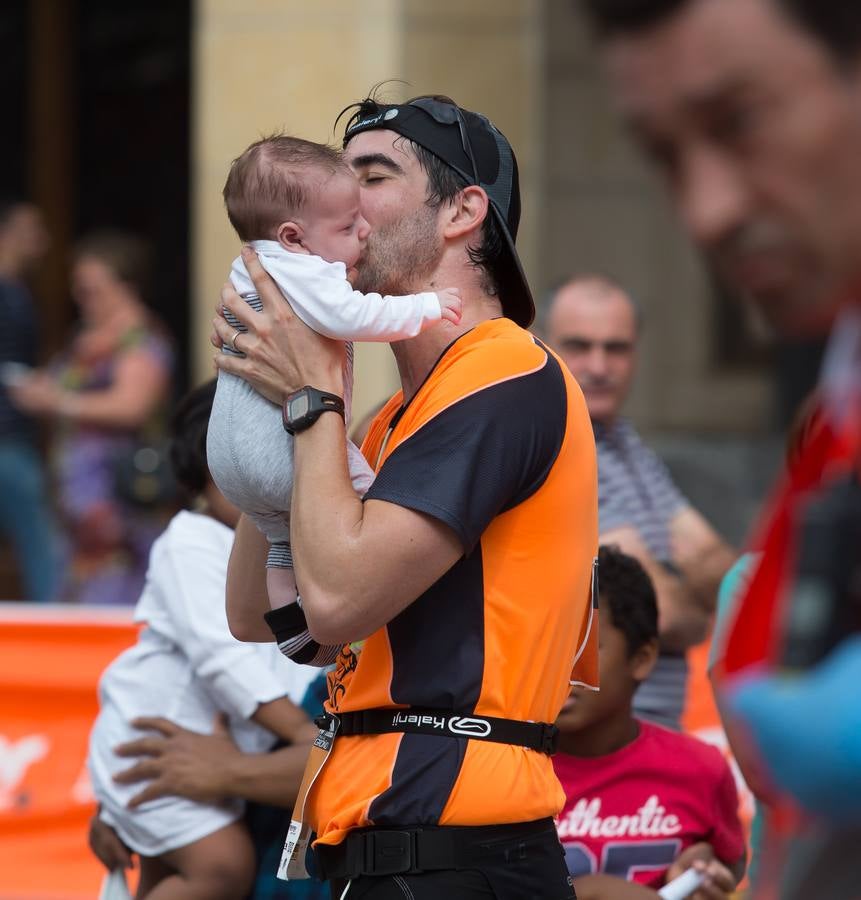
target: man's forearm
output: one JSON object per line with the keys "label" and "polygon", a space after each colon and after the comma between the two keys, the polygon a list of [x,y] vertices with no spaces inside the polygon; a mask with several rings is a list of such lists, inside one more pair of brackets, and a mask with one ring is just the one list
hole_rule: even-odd
{"label": "man's forearm", "polygon": [[686,580],[705,611],[712,615],[716,607],[717,595],[722,579],[737,558],[737,554],[727,545],[722,542],[717,542],[700,555],[698,559],[680,563],[680,567],[684,573]]}
{"label": "man's forearm", "polygon": [[463,554],[462,542],[453,529],[434,517],[384,500],[361,501],[353,490],[347,468],[345,431],[340,417],[326,413],[307,431],[296,436],[294,485],[291,530],[298,587],[311,634],[320,644],[336,644],[359,640],[378,630],[435,583]]}
{"label": "man's forearm", "polygon": [[628,525],[601,533],[600,543],[616,545],[624,552],[636,558],[651,578],[655,590],[659,613],[659,633],[662,649],[675,652],[681,652],[705,639],[711,622],[710,614],[692,593],[684,578],[669,571],[652,557],[636,530]]}
{"label": "man's forearm", "polygon": [[239,640],[261,642],[274,641],[273,635],[262,617],[269,608],[265,569],[268,547],[267,541],[248,517],[243,514],[237,525],[229,562],[226,586],[226,607],[228,623],[232,634]]}
{"label": "man's forearm", "polygon": [[[346,608],[351,602],[351,591],[361,590],[361,574],[356,549],[363,518],[363,505],[352,487],[347,466],[345,425],[336,414],[324,413],[312,427],[296,435],[294,450],[294,483],[291,516],[291,534],[298,587],[311,632],[317,638],[321,619],[330,625],[350,616]],[[352,635],[347,640],[357,639],[365,635]]]}
{"label": "man's forearm", "polygon": [[310,744],[296,744],[267,753],[254,754],[238,753],[230,758],[224,777],[224,796],[236,796],[246,800],[290,808],[295,801],[310,749]]}

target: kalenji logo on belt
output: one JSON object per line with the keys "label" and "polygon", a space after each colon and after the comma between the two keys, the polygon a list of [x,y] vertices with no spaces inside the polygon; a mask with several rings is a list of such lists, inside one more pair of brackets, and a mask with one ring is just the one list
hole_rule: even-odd
{"label": "kalenji logo on belt", "polygon": [[423,726],[440,729],[444,729],[445,725],[445,718],[436,716],[398,713],[393,717],[392,723],[394,726],[405,725]]}
{"label": "kalenji logo on belt", "polygon": [[491,727],[490,723],[483,719],[462,717],[450,717],[448,724],[448,728],[452,733],[460,735],[476,737],[487,737],[491,732]]}

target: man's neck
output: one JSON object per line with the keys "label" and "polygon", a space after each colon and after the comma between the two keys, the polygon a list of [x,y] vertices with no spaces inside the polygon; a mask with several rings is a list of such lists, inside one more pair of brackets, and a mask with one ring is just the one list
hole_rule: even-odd
{"label": "man's neck", "polygon": [[447,347],[458,338],[482,322],[502,315],[501,305],[498,298],[489,296],[481,289],[475,269],[471,266],[457,265],[449,266],[444,262],[437,270],[428,284],[420,289],[431,291],[452,287],[460,288],[463,305],[463,313],[460,323],[456,326],[444,320],[413,338],[391,344],[398,368],[405,402],[409,402],[423,383]]}

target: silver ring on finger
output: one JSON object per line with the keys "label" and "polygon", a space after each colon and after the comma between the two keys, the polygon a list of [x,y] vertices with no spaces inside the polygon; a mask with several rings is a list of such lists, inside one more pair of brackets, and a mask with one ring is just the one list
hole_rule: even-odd
{"label": "silver ring on finger", "polygon": [[236,329],[230,339],[226,342],[229,349],[237,353],[242,353],[239,349],[236,344],[237,339],[243,333],[238,329]]}

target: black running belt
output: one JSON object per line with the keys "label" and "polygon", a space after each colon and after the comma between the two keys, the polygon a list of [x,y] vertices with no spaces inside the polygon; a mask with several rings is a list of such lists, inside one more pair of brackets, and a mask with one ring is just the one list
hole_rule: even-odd
{"label": "black running belt", "polygon": [[475,715],[463,715],[443,710],[410,707],[403,709],[380,708],[323,715],[315,719],[316,725],[327,730],[337,721],[337,734],[341,736],[393,733],[402,733],[458,737],[521,746],[550,755],[555,752],[558,739],[558,730],[555,725]]}

